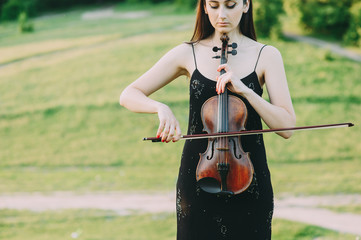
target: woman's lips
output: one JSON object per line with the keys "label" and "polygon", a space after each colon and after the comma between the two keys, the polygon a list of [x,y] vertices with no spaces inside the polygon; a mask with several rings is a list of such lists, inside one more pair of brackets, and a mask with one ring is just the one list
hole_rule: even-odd
{"label": "woman's lips", "polygon": [[222,27],[225,27],[229,25],[229,23],[225,22],[218,22],[218,25]]}

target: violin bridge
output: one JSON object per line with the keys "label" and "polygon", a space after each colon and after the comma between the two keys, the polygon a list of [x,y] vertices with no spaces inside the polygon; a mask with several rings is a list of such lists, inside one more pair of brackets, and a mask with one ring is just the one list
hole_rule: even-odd
{"label": "violin bridge", "polygon": [[229,148],[225,147],[221,148],[216,148],[216,150],[221,151],[229,151]]}

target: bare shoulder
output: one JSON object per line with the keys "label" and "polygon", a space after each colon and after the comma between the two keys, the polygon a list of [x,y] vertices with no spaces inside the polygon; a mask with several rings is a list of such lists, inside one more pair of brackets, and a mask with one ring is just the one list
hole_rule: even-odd
{"label": "bare shoulder", "polygon": [[258,42],[249,38],[248,39],[248,45],[252,51],[256,51],[259,55],[260,53],[260,61],[271,60],[271,61],[275,59],[282,59],[282,57],[280,51],[275,47],[271,45],[263,44],[265,43]]}
{"label": "bare shoulder", "polygon": [[170,50],[170,52],[172,52],[174,54],[178,55],[178,57],[180,57],[186,54],[184,53],[188,51],[192,51],[191,49],[192,45],[187,43],[183,43],[179,45]]}
{"label": "bare shoulder", "polygon": [[182,60],[184,60],[192,54],[192,45],[187,43],[183,43],[175,47],[168,52],[168,54],[175,58]]}
{"label": "bare shoulder", "polygon": [[188,75],[189,73],[188,74],[190,68],[189,63],[191,62],[192,58],[192,45],[187,43],[183,43],[179,45],[170,50],[170,51],[163,57],[167,59],[169,63],[172,63],[176,65],[180,69],[183,71],[183,74]]}
{"label": "bare shoulder", "polygon": [[259,77],[260,75],[260,80],[262,84],[266,82],[274,82],[274,79],[278,79],[283,78],[285,77],[285,73],[283,60],[280,51],[275,47],[271,45],[267,45],[263,44],[260,43],[259,49],[263,51],[261,51],[259,57],[259,61],[257,67],[257,73]]}
{"label": "bare shoulder", "polygon": [[260,51],[263,50],[260,53],[259,59],[259,63],[258,65],[263,73],[268,70],[266,69],[273,68],[283,68],[283,61],[281,53],[277,48],[271,45],[260,44]]}
{"label": "bare shoulder", "polygon": [[262,56],[263,60],[270,63],[275,61],[278,62],[278,61],[282,62],[282,56],[280,51],[275,47],[271,45],[266,45],[262,51]]}

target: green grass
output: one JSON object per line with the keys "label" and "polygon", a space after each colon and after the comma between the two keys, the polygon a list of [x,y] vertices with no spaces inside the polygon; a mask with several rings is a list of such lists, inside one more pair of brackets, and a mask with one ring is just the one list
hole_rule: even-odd
{"label": "green grass", "polygon": [[[91,182],[91,178],[99,174],[108,176],[99,187],[111,190],[143,189],[143,182],[146,178],[147,188],[156,189],[164,186],[166,190],[172,189],[179,161],[182,144],[154,144],[141,142],[141,137],[154,135],[159,121],[155,115],[134,114],[118,106],[117,101],[121,90],[149,68],[169,49],[190,38],[192,14],[161,15],[129,20],[104,19],[100,21],[81,21],[82,11],[76,10],[63,15],[34,19],[38,27],[34,34],[19,35],[8,31],[1,40],[2,49],[21,49],[31,43],[34,49],[23,58],[43,54],[43,42],[75,40],[71,48],[66,50],[54,44],[55,53],[10,64],[1,69],[0,76],[0,118],[1,150],[0,175],[8,184],[1,186],[3,192],[24,191],[50,191],[58,189],[57,179],[51,180],[44,184],[38,184],[54,173],[68,182],[61,185],[62,190],[98,190]],[[361,99],[358,94],[361,90],[361,85],[357,84],[361,73],[360,64],[335,56],[332,61],[326,59],[324,51],[302,43],[260,39],[275,46],[282,52],[299,126],[351,121],[357,124],[354,128],[297,133],[288,142],[275,135],[265,135],[270,165],[276,190],[300,194],[331,193],[339,192],[352,193],[359,192],[361,176],[358,171],[361,145],[357,138],[360,134],[359,123]],[[187,79],[181,77],[152,96],[170,105],[178,118],[185,133],[187,125],[188,87]],[[87,39],[107,39],[101,43],[88,44]],[[308,180],[308,169],[313,169],[312,181]],[[129,9],[130,5],[119,5],[117,9]],[[149,177],[143,177],[145,168],[149,169]],[[150,8],[150,11],[162,11],[166,8]],[[27,178],[15,177],[21,171]],[[120,179],[128,184],[116,184]],[[188,30],[177,28],[186,25]],[[107,36],[119,36],[119,38],[107,38]],[[159,185],[160,179],[164,179],[164,183]],[[123,178],[119,172],[126,172]],[[157,175],[153,181],[151,175]],[[116,173],[108,175],[109,171]],[[143,152],[137,150],[141,147]]]}
{"label": "green grass", "polygon": [[[107,175],[108,171],[129,173],[121,179],[134,184],[118,184],[120,176],[114,173],[107,177],[99,188],[106,190],[116,190],[143,189],[144,173],[143,169],[149,167],[149,174],[146,188],[159,189],[160,179],[164,179],[165,190],[172,190],[183,144],[154,144],[141,142],[142,137],[154,135],[158,124],[157,115],[134,114],[118,106],[117,101],[119,94],[124,87],[146,70],[169,49],[189,36],[190,32],[172,30],[155,34],[151,33],[112,41],[95,47],[76,49],[13,64],[6,67],[0,72],[1,110],[0,118],[1,150],[0,175],[9,183],[1,187],[4,192],[21,191],[50,191],[58,189],[55,179],[47,182],[50,186],[40,184],[48,175],[57,174],[69,182],[61,185],[61,190],[99,190],[89,183],[89,178],[98,174]],[[321,130],[309,132],[299,132],[291,139],[286,141],[273,134],[265,136],[268,155],[276,189],[297,194],[334,193],[355,193],[361,191],[358,183],[361,179],[358,169],[361,143],[356,138],[361,133],[357,125],[360,115],[360,99],[357,93],[361,86],[356,82],[361,71],[357,63],[339,57],[330,63],[316,56],[322,56],[322,51],[300,43],[290,42],[269,42],[282,50],[287,70],[290,87],[297,115],[299,126],[306,125],[351,121],[356,123],[356,127],[349,129]],[[170,105],[178,118],[185,133],[187,124],[188,86],[186,78],[180,78],[152,96]],[[7,177],[16,176],[18,172],[25,173],[27,185],[17,178]],[[313,181],[309,180],[308,169],[314,170]],[[140,148],[146,153],[144,158],[142,152],[136,150]],[[152,175],[156,172],[157,177],[152,180]],[[329,76],[318,77],[324,73]],[[160,172],[156,169],[167,169]],[[340,173],[340,167],[345,169]]]}
{"label": "green grass", "polygon": [[[78,239],[101,240],[142,240],[175,239],[176,229],[175,218],[177,217],[172,214],[162,213],[151,215],[141,215],[137,214],[122,216],[117,215],[114,211],[90,210],[72,210],[44,212],[39,213],[27,211],[1,210],[0,229],[0,238],[10,240],[36,239],[39,240]],[[273,239],[282,240],[308,240],[312,239],[329,240],[352,240],[356,237],[347,234],[343,234],[313,226],[275,219],[273,223],[273,231],[272,235]]]}
{"label": "green grass", "polygon": [[[75,39],[80,46],[72,46],[70,50],[58,49],[56,53],[13,63],[2,68],[0,75],[0,122],[1,146],[0,177],[7,183],[0,187],[2,192],[24,191],[85,190],[173,189],[183,143],[171,144],[155,144],[141,142],[142,137],[154,135],[158,124],[157,116],[131,113],[117,104],[119,94],[123,88],[152,66],[161,56],[173,47],[191,37],[192,14],[164,15],[131,20],[116,20],[104,19],[102,24],[80,20],[81,10],[67,14],[33,20],[45,29],[39,29],[33,34],[22,36],[9,32],[2,39],[3,48],[21,49],[31,42],[35,48],[28,57],[42,53],[44,41],[49,42],[49,36],[54,40]],[[298,133],[291,139],[286,141],[275,135],[265,135],[268,156],[276,193],[288,192],[296,194],[356,193],[360,191],[359,183],[361,179],[359,172],[361,143],[357,140],[360,133],[359,122],[361,99],[358,94],[361,90],[361,85],[357,84],[361,73],[360,64],[335,56],[332,61],[326,59],[324,51],[302,43],[261,39],[260,41],[276,46],[283,54],[290,90],[297,115],[297,126],[351,121],[357,125],[351,129],[322,130]],[[183,76],[153,95],[154,98],[171,106],[181,124],[182,130],[186,132],[188,116],[188,81]],[[112,34],[117,34],[121,37],[90,45],[83,39],[105,39]],[[97,185],[91,181],[98,175],[105,175]],[[178,29],[179,24],[188,26],[188,30]],[[93,28],[94,32],[89,35],[88,28]],[[76,33],[65,26],[77,29]],[[65,36],[59,37],[58,32],[63,32]],[[310,168],[313,174],[310,182]],[[51,180],[53,174],[59,176]],[[118,32],[111,31],[118,27]],[[166,18],[173,20],[164,22]]]}
{"label": "green grass", "polygon": [[174,239],[175,230],[175,216],[169,214],[141,215],[135,215],[119,216],[114,212],[88,209],[90,210],[71,210],[39,213],[26,211],[17,211],[5,210],[1,211],[0,230],[0,238],[10,240],[36,239],[39,240],[87,239],[92,240],[143,240]]}
{"label": "green grass", "polygon": [[335,212],[346,213],[361,214],[361,204],[351,203],[349,205],[339,206],[322,206],[320,207],[326,208]]}
{"label": "green grass", "polygon": [[277,219],[274,218],[272,228],[272,239],[281,240],[310,240],[314,239],[323,240],[353,240],[358,238],[350,234],[339,233],[334,231],[324,229],[324,228],[309,225],[305,224],[297,223],[289,221]]}

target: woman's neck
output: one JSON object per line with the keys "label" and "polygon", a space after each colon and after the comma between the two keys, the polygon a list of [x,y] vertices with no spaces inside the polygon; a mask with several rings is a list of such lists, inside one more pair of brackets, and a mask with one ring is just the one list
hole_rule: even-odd
{"label": "woman's neck", "polygon": [[[231,31],[233,32],[226,33],[229,38],[229,42],[240,42],[240,41],[244,35],[239,31]],[[211,37],[214,44],[218,46],[222,44],[221,40],[221,36],[225,33],[223,33],[216,31],[215,31]]]}

